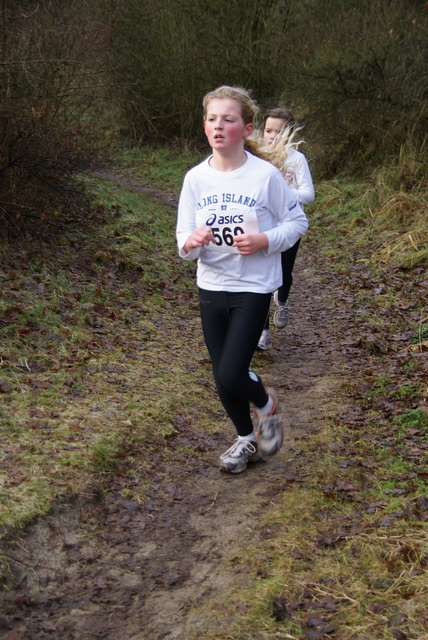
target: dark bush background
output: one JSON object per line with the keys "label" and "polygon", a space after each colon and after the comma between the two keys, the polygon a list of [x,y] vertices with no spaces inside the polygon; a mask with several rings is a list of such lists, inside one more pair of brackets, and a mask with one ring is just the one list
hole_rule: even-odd
{"label": "dark bush background", "polygon": [[237,84],[248,88],[262,108],[280,105],[289,106],[304,126],[305,152],[318,179],[346,171],[356,174],[372,170],[410,145],[419,158],[426,160],[427,98],[426,72],[428,11],[426,3],[407,0],[246,0],[74,0],[49,0],[43,1],[1,0],[0,195],[0,217],[10,230],[32,218],[53,220],[76,208],[81,194],[80,171],[108,156],[105,140],[142,145],[167,144],[202,147],[205,143],[202,131],[202,96],[220,84]]}

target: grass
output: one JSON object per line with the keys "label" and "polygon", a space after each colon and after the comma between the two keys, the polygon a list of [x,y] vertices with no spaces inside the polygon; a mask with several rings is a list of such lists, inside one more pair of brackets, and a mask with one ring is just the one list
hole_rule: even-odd
{"label": "grass", "polygon": [[[340,473],[343,455],[325,454],[311,457],[311,452],[324,450],[326,431],[307,446],[303,456],[310,469],[310,481],[291,487],[284,492],[281,504],[270,506],[261,522],[262,541],[243,551],[233,563],[250,568],[254,577],[247,589],[232,593],[213,605],[228,621],[227,628],[205,635],[206,639],[223,638],[316,638],[339,637],[344,640],[361,638],[385,640],[400,637],[426,639],[428,617],[428,592],[426,582],[426,568],[428,560],[428,531],[409,494],[424,496],[426,485],[422,481],[415,487],[414,464],[391,466],[391,454],[385,457],[385,468],[380,465],[385,452],[368,451],[379,466],[367,473],[358,465]],[[368,460],[364,439],[352,452],[363,462]],[[326,426],[328,436],[344,436],[343,429]],[[400,474],[407,479],[399,482]],[[242,615],[236,613],[244,607]]]}
{"label": "grass", "polygon": [[[311,233],[305,241],[317,245],[345,291],[354,316],[348,331],[357,347],[353,349],[357,362],[352,378],[344,380],[342,393],[326,411],[323,433],[299,444],[309,474],[283,492],[282,504],[269,506],[262,524],[261,540],[233,562],[249,570],[254,577],[246,590],[235,591],[212,606],[228,621],[224,628],[206,634],[205,638],[292,638],[296,639],[338,637],[342,640],[428,639],[428,593],[425,570],[428,564],[427,495],[427,452],[428,424],[426,372],[426,284],[428,211],[425,182],[413,180],[411,190],[405,191],[401,183],[397,194],[394,179],[397,163],[392,163],[373,175],[373,182],[349,182],[343,177],[318,186],[318,197],[310,209]],[[346,331],[338,329],[337,341],[347,341]],[[336,444],[334,449],[327,448],[328,441]],[[400,172],[406,174],[400,157]]]}
{"label": "grass", "polygon": [[[426,450],[428,437],[426,366],[428,316],[425,293],[427,208],[425,188],[416,159],[407,172],[404,154],[378,171],[369,183],[342,177],[317,186],[317,199],[308,211],[312,226],[306,241],[314,253],[321,253],[319,275],[326,284],[334,277],[339,286],[328,290],[337,309],[346,309],[350,319],[333,327],[339,349],[346,347],[353,367],[343,373],[343,387],[323,416],[323,430],[298,442],[305,468],[297,483],[288,483],[279,503],[269,505],[260,524],[260,541],[229,562],[248,571],[248,586],[220,596],[207,613],[207,619],[218,613],[219,623],[215,631],[208,630],[203,638],[268,639],[336,637],[345,640],[428,639],[428,594],[426,582],[428,559]],[[66,237],[55,237],[33,247],[2,247],[0,318],[2,322],[0,373],[0,523],[3,530],[23,525],[48,512],[53,500],[107,490],[113,473],[120,478],[123,495],[143,502],[150,479],[151,454],[167,453],[168,440],[184,419],[180,406],[208,432],[222,415],[215,393],[198,323],[193,264],[182,263],[175,254],[175,210],[131,189],[87,178],[97,202],[88,221],[89,233],[76,230],[73,246]],[[170,149],[133,150],[118,154],[114,161],[124,174],[177,194],[186,169],[197,160],[189,154],[177,155]],[[412,190],[396,180],[397,166],[401,176],[411,176]],[[197,411],[203,400],[206,409],[203,420]],[[191,344],[182,334],[192,330]],[[147,400],[156,394],[156,406]]]}
{"label": "grass", "polygon": [[[184,264],[177,258],[174,237],[175,211],[145,196],[128,190],[113,189],[103,181],[93,181],[92,186],[97,198],[92,234],[79,231],[75,247],[65,238],[57,237],[31,249],[26,247],[17,258],[15,247],[3,248],[3,265],[12,265],[2,281],[1,313],[2,319],[0,378],[2,401],[0,409],[0,431],[2,471],[0,475],[0,526],[4,529],[24,525],[48,511],[52,501],[78,493],[83,495],[108,482],[108,474],[117,469],[134,450],[149,458],[150,446],[157,447],[174,432],[178,405],[189,402],[189,389],[198,371],[207,367],[198,363],[198,355],[183,339],[181,323],[195,314],[196,304],[193,279],[194,267]],[[149,464],[139,466],[142,487],[149,472]],[[167,356],[181,352],[190,366],[183,372],[181,358]],[[171,323],[172,298],[176,288],[178,305]],[[154,393],[159,397],[155,408],[145,399]],[[194,402],[198,407],[202,390],[196,388]]]}
{"label": "grass", "polygon": [[[413,156],[406,159],[404,150],[399,158],[388,161],[373,174],[371,181],[350,182],[342,177],[323,184],[311,209],[311,219],[317,231],[323,223],[328,229],[327,235],[323,235],[328,242],[322,252],[333,261],[339,258],[337,266],[339,272],[343,267],[343,262],[350,253],[359,260],[381,270],[386,265],[394,265],[405,268],[422,267],[426,264],[428,256],[427,191],[422,160],[416,163]],[[406,189],[404,175],[412,187]]]}
{"label": "grass", "polygon": [[149,148],[142,150],[138,147],[131,149],[120,149],[114,159],[113,163],[125,176],[139,178],[146,184],[150,186],[156,186],[174,195],[178,193],[186,171],[204,158],[207,154],[197,154],[189,150],[183,150],[179,153],[177,149],[167,147]]}

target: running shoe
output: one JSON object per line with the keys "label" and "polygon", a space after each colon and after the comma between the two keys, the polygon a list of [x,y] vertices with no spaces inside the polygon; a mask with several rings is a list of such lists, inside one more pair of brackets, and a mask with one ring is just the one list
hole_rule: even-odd
{"label": "running shoe", "polygon": [[225,453],[220,456],[220,470],[227,473],[237,474],[243,472],[247,468],[247,464],[251,462],[255,462],[261,458],[257,452],[259,443],[250,441],[243,441],[238,438],[235,442]]}
{"label": "running shoe", "polygon": [[279,403],[277,393],[272,389],[267,389],[268,394],[272,397],[274,405],[270,414],[259,418],[258,433],[258,440],[259,450],[261,454],[272,455],[278,451],[282,445],[283,441],[283,430],[281,422],[281,416],[279,413]]}
{"label": "running shoe", "polygon": [[289,316],[288,307],[288,300],[284,303],[280,303],[278,300],[278,293],[279,292],[275,291],[274,296],[275,309],[274,314],[274,323],[277,328],[284,328],[288,323]]}
{"label": "running shoe", "polygon": [[269,330],[263,330],[260,339],[258,343],[258,348],[262,350],[270,350],[272,347],[272,342],[271,335]]}

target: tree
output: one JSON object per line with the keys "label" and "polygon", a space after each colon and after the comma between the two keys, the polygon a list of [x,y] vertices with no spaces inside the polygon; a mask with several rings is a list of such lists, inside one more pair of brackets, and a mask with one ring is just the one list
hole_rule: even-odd
{"label": "tree", "polygon": [[115,85],[121,85],[117,96],[126,121],[137,141],[180,139],[192,142],[201,138],[202,95],[220,84],[238,84],[252,90],[257,100],[277,93],[281,78],[278,67],[278,62],[284,46],[284,32],[289,16],[289,3],[277,0],[250,0],[244,4],[238,0],[199,0],[146,0],[142,2],[128,2],[123,6],[113,46],[118,53],[114,71]]}
{"label": "tree", "polygon": [[423,148],[426,132],[426,97],[427,23],[428,13],[423,3],[406,0],[364,0],[352,3],[346,0],[331,0],[327,3],[320,3],[315,0],[304,0],[289,35],[293,41],[301,43],[284,62],[289,82],[284,94],[285,99],[295,101],[306,117],[308,123],[307,134],[325,157],[327,169],[335,170],[348,164],[356,169],[375,164],[388,153],[396,153],[410,134],[416,144]]}
{"label": "tree", "polygon": [[99,3],[88,0],[67,1],[49,0],[43,3],[36,3],[29,0],[3,0],[0,17],[1,38],[0,95],[0,215],[2,220],[19,227],[22,221],[51,217],[71,207],[76,189],[76,170],[88,163],[93,152],[85,118],[103,83],[106,46],[114,21],[114,10],[105,18],[99,11]]}

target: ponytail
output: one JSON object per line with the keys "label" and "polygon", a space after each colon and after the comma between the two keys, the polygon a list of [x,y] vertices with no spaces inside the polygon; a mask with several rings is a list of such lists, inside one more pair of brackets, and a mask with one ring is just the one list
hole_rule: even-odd
{"label": "ponytail", "polygon": [[283,171],[289,155],[298,149],[299,145],[303,144],[303,140],[296,140],[296,134],[303,128],[294,126],[290,127],[286,125],[277,139],[274,147],[267,146],[260,131],[253,132],[245,141],[244,148],[254,155],[262,159],[270,162],[279,169]]}

